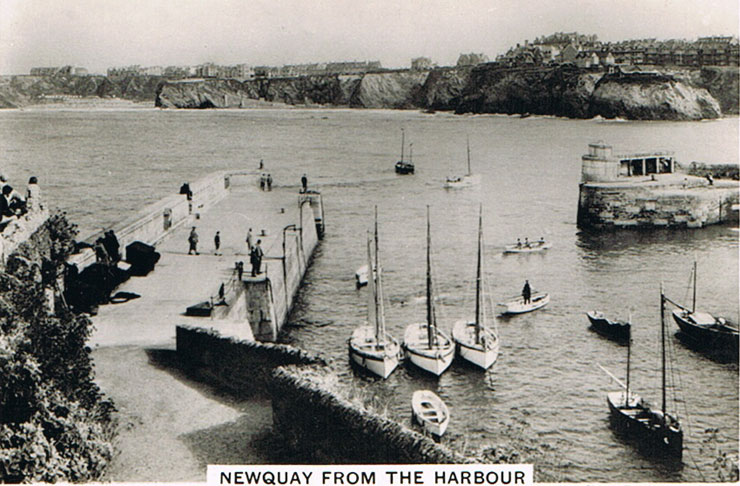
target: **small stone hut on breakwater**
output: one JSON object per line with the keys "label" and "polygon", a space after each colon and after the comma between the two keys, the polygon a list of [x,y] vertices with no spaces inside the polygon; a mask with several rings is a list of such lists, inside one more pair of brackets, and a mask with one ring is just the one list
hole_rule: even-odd
{"label": "small stone hut on breakwater", "polygon": [[584,229],[679,227],[698,228],[730,220],[738,216],[733,207],[738,204],[738,181],[715,180],[710,177],[698,177],[677,172],[677,165],[672,152],[655,152],[636,154],[614,154],[611,146],[601,142],[589,144],[589,153],[582,156],[582,175],[579,187],[578,226]]}

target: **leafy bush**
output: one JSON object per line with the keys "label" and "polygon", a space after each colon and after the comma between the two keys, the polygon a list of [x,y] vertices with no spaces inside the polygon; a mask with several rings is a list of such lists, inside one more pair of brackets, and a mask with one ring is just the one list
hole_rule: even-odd
{"label": "leafy bush", "polygon": [[44,288],[56,279],[55,271],[61,267],[74,245],[75,229],[62,214],[56,214],[9,258],[4,272],[0,272],[0,376],[4,377],[0,385],[0,482],[87,481],[99,478],[112,455],[112,403],[106,400],[93,380],[93,369],[86,341],[90,334],[92,324],[86,317],[76,315],[63,308],[54,315],[47,313]]}

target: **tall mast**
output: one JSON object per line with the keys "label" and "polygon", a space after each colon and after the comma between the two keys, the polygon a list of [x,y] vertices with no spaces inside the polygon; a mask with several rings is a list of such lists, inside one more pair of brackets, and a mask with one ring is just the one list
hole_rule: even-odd
{"label": "tall mast", "polygon": [[664,316],[665,308],[665,298],[663,292],[663,284],[661,281],[660,291],[661,289],[661,335],[662,357],[662,409],[663,415],[665,418],[666,410],[666,364],[665,357],[666,359],[665,336]]}
{"label": "tall mast", "polygon": [[405,140],[405,132],[403,128],[402,129],[402,143],[401,158],[401,162],[405,161],[404,160],[404,156]]}
{"label": "tall mast", "polygon": [[410,154],[409,163],[412,163],[413,161],[413,143],[411,143],[410,146]]}
{"label": "tall mast", "polygon": [[482,204],[481,203],[479,213],[478,244],[477,270],[476,275],[476,297],[475,320],[476,325],[475,328],[475,343],[480,344],[480,336],[482,324],[481,321],[481,303],[482,293],[481,291],[482,269]]}
{"label": "tall mast", "polygon": [[[631,348],[631,334],[628,339],[627,350],[627,361],[626,384],[626,391],[625,408],[629,408],[630,382],[630,370]],[[630,314],[629,322],[631,327],[631,316]]]}
{"label": "tall mast", "polygon": [[375,265],[376,291],[376,341],[379,343],[384,342],[385,338],[385,327],[384,314],[383,295],[381,275],[382,274],[380,261],[379,258],[379,242],[378,229],[377,204],[375,207],[375,223],[374,227],[375,249]]}
{"label": "tall mast", "polygon": [[470,156],[469,137],[468,135],[467,140],[467,175],[471,175]]}
{"label": "tall mast", "polygon": [[433,305],[432,276],[431,275],[431,247],[430,224],[430,210],[427,204],[427,331],[429,348],[431,348],[435,341],[436,333],[436,326]]}
{"label": "tall mast", "polygon": [[696,299],[697,277],[697,264],[696,259],[694,259],[693,280],[693,292],[692,309],[692,313],[696,312],[695,311],[696,303]]}
{"label": "tall mast", "polygon": [[377,301],[376,284],[373,273],[372,242],[369,232],[367,233],[367,248],[368,270],[368,284],[369,288],[368,301],[368,324],[373,323],[376,330],[376,336],[377,334],[378,323],[377,314]]}

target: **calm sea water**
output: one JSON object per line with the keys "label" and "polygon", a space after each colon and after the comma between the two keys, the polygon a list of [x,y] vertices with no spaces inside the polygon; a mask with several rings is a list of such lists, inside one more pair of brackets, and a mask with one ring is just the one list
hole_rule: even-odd
{"label": "calm sea water", "polygon": [[[616,232],[593,237],[579,232],[575,224],[581,156],[591,141],[603,140],[619,151],[674,150],[679,161],[738,163],[738,118],[693,123],[574,120],[530,117],[429,115],[415,112],[331,110],[160,111],[152,109],[110,110],[33,110],[0,112],[0,169],[22,189],[29,175],[38,175],[44,195],[67,212],[84,233],[104,227],[213,169],[254,167],[263,158],[277,185],[297,185],[303,171],[325,196],[327,230],[282,340],[334,357],[333,366],[342,379],[354,382],[366,397],[399,421],[410,423],[410,397],[414,389],[429,388],[441,395],[453,411],[446,441],[467,451],[496,442],[530,447],[541,480],[582,481],[684,481],[717,480],[711,466],[716,455],[703,445],[706,428],[719,428],[719,447],[732,454],[738,451],[738,365],[716,361],[683,346],[674,335],[676,325],[667,319],[676,386],[668,395],[675,396],[686,433],[684,465],[677,468],[644,457],[609,428],[605,392],[615,389],[596,363],[623,377],[627,350],[587,330],[586,310],[597,309],[614,318],[633,318],[632,382],[635,390],[654,403],[659,402],[659,284],[663,280],[668,295],[688,303],[689,274],[695,257],[699,267],[699,307],[738,320],[738,231],[727,225],[692,231]],[[366,319],[366,290],[354,288],[354,270],[365,262],[365,232],[371,227],[373,206],[378,204],[381,253],[384,262],[388,329],[400,338],[407,323],[424,320],[425,206],[431,206],[433,259],[441,327],[473,313],[477,216],[478,204],[483,203],[486,269],[494,302],[519,293],[525,279],[553,297],[547,309],[498,322],[503,346],[497,364],[487,373],[456,363],[439,380],[402,366],[385,382],[358,376],[348,365],[346,342],[353,328]],[[442,188],[445,176],[465,170],[465,139],[469,136],[473,169],[484,176],[480,188],[451,191]],[[544,254],[503,256],[503,246],[526,236],[533,240],[544,235],[554,246]],[[413,148],[416,176],[395,176],[392,165],[399,156],[401,127]]]}

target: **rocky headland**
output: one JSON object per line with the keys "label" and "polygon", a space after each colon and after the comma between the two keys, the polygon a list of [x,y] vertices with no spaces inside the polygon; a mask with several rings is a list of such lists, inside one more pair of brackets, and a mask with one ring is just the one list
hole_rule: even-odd
{"label": "rocky headland", "polygon": [[577,118],[595,117],[652,120],[690,120],[707,119],[739,114],[739,70],[734,67],[718,67],[608,74],[602,70],[583,69],[570,65],[511,68],[489,63],[471,67],[440,68],[429,71],[400,70],[348,75],[337,74],[283,78],[254,79],[243,81],[232,79],[197,79],[171,80],[155,76],[127,76],[111,78],[103,76],[0,76],[0,108],[10,108],[42,103],[64,96],[114,98],[138,101],[154,101],[155,106],[163,108],[250,108],[265,102],[302,106],[439,110],[461,113],[489,113],[550,115]]}

